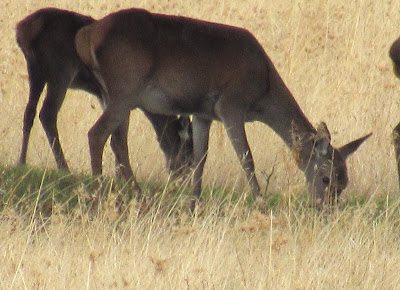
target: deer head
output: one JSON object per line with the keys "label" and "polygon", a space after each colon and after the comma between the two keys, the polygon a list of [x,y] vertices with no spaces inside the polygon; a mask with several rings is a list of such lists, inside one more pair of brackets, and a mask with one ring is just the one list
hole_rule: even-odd
{"label": "deer head", "polygon": [[330,134],[325,123],[321,123],[318,127],[314,139],[312,142],[313,149],[306,168],[305,173],[313,205],[319,207],[325,202],[331,203],[337,201],[337,200],[341,193],[346,187],[348,183],[348,175],[347,171],[346,160],[351,154],[355,152],[364,141],[371,136],[371,133],[353,141],[339,148],[335,148],[330,144],[331,138]]}

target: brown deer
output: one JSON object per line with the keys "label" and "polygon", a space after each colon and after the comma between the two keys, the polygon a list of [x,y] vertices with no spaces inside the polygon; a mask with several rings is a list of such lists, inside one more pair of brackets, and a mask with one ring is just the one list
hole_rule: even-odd
{"label": "brown deer", "polygon": [[[400,39],[399,37],[392,45],[389,52],[389,55],[392,61],[395,75],[399,78],[400,78]],[[394,128],[393,133],[393,138],[397,167],[398,165],[398,172],[399,184],[400,182],[400,123]]]}
{"label": "brown deer", "polygon": [[91,158],[92,173],[96,176],[102,174],[102,155],[105,142],[129,114],[130,110],[141,108],[157,114],[193,116],[194,169],[193,184],[193,207],[201,192],[202,171],[207,156],[210,124],[214,119],[222,122],[245,172],[254,196],[259,195],[260,187],[256,177],[252,154],[247,141],[244,124],[250,121],[261,121],[273,129],[293,151],[298,166],[305,173],[314,206],[321,204],[327,195],[330,199],[339,196],[348,183],[347,169],[345,161],[371,134],[365,136],[337,149],[331,146],[329,132],[323,123],[316,131],[305,116],[262,47],[251,33],[244,29],[182,17],[155,14],[139,9],[130,9],[114,13],[81,29],[76,36],[76,48],[81,59],[94,74],[105,92],[107,107],[88,135]]}
{"label": "brown deer", "polygon": [[[24,116],[22,149],[18,163],[25,164],[30,133],[35,117],[38,100],[47,82],[47,94],[39,116],[54,154],[58,168],[68,170],[68,166],[61,147],[57,127],[57,115],[64,100],[67,89],[71,88],[84,90],[96,96],[104,108],[101,89],[96,80],[81,62],[76,52],[74,41],[76,32],[84,26],[93,22],[93,18],[68,11],[51,8],[39,10],[28,16],[18,23],[16,31],[17,42],[26,59],[29,77],[30,93]],[[190,166],[193,156],[193,146],[191,136],[191,123],[187,117],[167,116],[149,112],[143,111],[152,124],[156,132],[158,140],[167,160],[167,166],[171,171],[179,174]],[[127,157],[127,130],[129,116],[126,117],[117,130],[114,131],[111,142],[112,148],[116,154],[116,163],[122,166],[121,170],[125,171],[125,176],[134,175],[130,170],[129,161]]]}

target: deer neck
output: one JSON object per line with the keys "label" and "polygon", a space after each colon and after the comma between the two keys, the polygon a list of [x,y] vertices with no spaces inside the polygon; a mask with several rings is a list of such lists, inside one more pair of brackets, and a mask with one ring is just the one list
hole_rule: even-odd
{"label": "deer neck", "polygon": [[273,127],[274,131],[278,134],[290,149],[299,168],[303,171],[305,171],[312,157],[312,152],[313,152],[315,136],[316,132],[314,128],[309,124],[307,119],[299,118],[300,114],[297,118],[291,118],[286,122],[282,122],[278,125]]}
{"label": "deer neck", "polygon": [[263,114],[261,121],[271,127],[283,140],[291,150],[298,166],[303,171],[305,171],[312,156],[316,131],[315,129],[306,117],[291,93],[278,74],[273,66],[270,72],[270,85],[269,90],[265,99]]}

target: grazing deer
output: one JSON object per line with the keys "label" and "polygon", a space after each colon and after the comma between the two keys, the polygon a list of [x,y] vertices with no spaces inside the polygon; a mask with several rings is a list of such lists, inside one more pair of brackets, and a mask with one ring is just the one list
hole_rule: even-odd
{"label": "grazing deer", "polygon": [[[393,63],[394,72],[397,77],[400,78],[400,39],[399,37],[392,45],[389,52],[390,57]],[[397,166],[398,166],[398,170],[399,184],[400,182],[400,123],[394,128],[393,133],[393,137],[396,160]]]}
{"label": "grazing deer", "polygon": [[[74,41],[76,32],[84,26],[94,22],[93,18],[68,11],[51,8],[39,10],[28,16],[17,24],[16,40],[26,59],[29,77],[30,91],[29,100],[25,109],[22,146],[19,163],[25,164],[30,133],[36,113],[38,100],[47,82],[47,94],[40,113],[40,119],[54,154],[58,168],[68,170],[68,166],[61,147],[57,127],[57,116],[68,88],[85,90],[98,98],[103,107],[105,106],[100,86],[81,62],[76,52]],[[152,124],[156,132],[158,140],[167,160],[167,167],[173,172],[178,174],[190,166],[193,156],[193,148],[191,136],[191,123],[187,117],[166,116],[145,111],[143,111]],[[116,161],[127,177],[134,174],[130,171],[129,159],[127,157],[127,133],[129,116],[125,114],[125,118],[117,130],[113,132],[111,143],[113,150],[116,154]]]}
{"label": "grazing deer", "polygon": [[107,106],[102,115],[88,133],[91,158],[92,174],[102,175],[102,155],[105,142],[129,114],[130,110],[141,108],[157,114],[193,116],[194,170],[193,183],[194,205],[200,194],[203,167],[207,156],[210,124],[214,119],[222,122],[245,172],[254,196],[259,195],[260,187],[256,177],[252,154],[246,137],[244,123],[251,121],[261,121],[273,129],[293,151],[299,168],[305,173],[313,203],[320,204],[327,195],[331,198],[338,196],[347,185],[348,175],[345,161],[371,134],[365,136],[337,149],[331,146],[329,132],[323,123],[316,131],[303,113],[263,49],[251,33],[244,29],[182,17],[155,14],[139,9],[130,9],[114,13],[81,29],[76,36],[76,48],[81,59],[94,74],[105,92]]}

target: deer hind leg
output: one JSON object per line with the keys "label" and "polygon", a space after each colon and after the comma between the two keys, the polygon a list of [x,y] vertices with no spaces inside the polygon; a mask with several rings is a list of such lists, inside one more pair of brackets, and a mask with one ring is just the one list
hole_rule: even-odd
{"label": "deer hind leg", "polygon": [[57,119],[58,113],[61,107],[65,97],[66,91],[68,87],[68,83],[64,83],[67,80],[63,79],[60,82],[56,81],[48,82],[47,93],[46,97],[43,104],[39,117],[48,139],[48,141],[52,149],[58,168],[65,170],[69,170],[61,145],[58,132],[57,125]]}
{"label": "deer hind leg", "polygon": [[112,139],[111,143],[117,162],[121,165],[120,169],[122,174],[128,182],[132,182],[136,191],[141,195],[141,190],[135,178],[130,165],[127,144],[127,134],[129,123],[129,109],[123,108],[119,108],[110,104],[106,108],[101,116],[88,133],[92,172],[93,176],[100,176],[102,173],[102,157],[105,143],[110,135],[112,134]]}
{"label": "deer hind leg", "polygon": [[112,134],[111,141],[111,147],[114,153],[116,161],[116,175],[119,176],[122,174],[123,178],[128,177],[130,181],[134,175],[131,167],[129,159],[129,150],[127,144],[128,133],[129,123],[129,117],[122,122]]}
{"label": "deer hind leg", "polygon": [[19,164],[26,164],[26,159],[28,147],[29,139],[35,116],[36,116],[36,112],[38,101],[45,85],[46,81],[37,64],[33,62],[27,60],[28,64],[27,63],[28,70],[30,91],[29,94],[29,99],[25,109],[23,127],[23,133],[22,146],[20,155],[19,160]]}
{"label": "deer hind leg", "polygon": [[124,169],[128,163],[129,166],[130,162],[128,158],[127,160],[127,156],[129,156],[129,151],[127,145],[127,137],[129,125],[129,117],[128,120],[124,122],[116,129],[112,135],[110,144],[112,149],[115,156],[115,173],[117,177],[125,176]]}
{"label": "deer hind leg", "polygon": [[399,185],[400,187],[400,122],[395,128],[393,132],[393,137],[395,153],[398,170]]}
{"label": "deer hind leg", "polygon": [[193,181],[193,195],[195,199],[192,203],[191,207],[192,211],[197,201],[200,197],[201,191],[202,176],[204,165],[206,161],[207,153],[208,149],[209,133],[211,122],[210,120],[203,119],[199,117],[193,116],[193,140],[194,158],[193,165],[195,166],[194,170]]}

